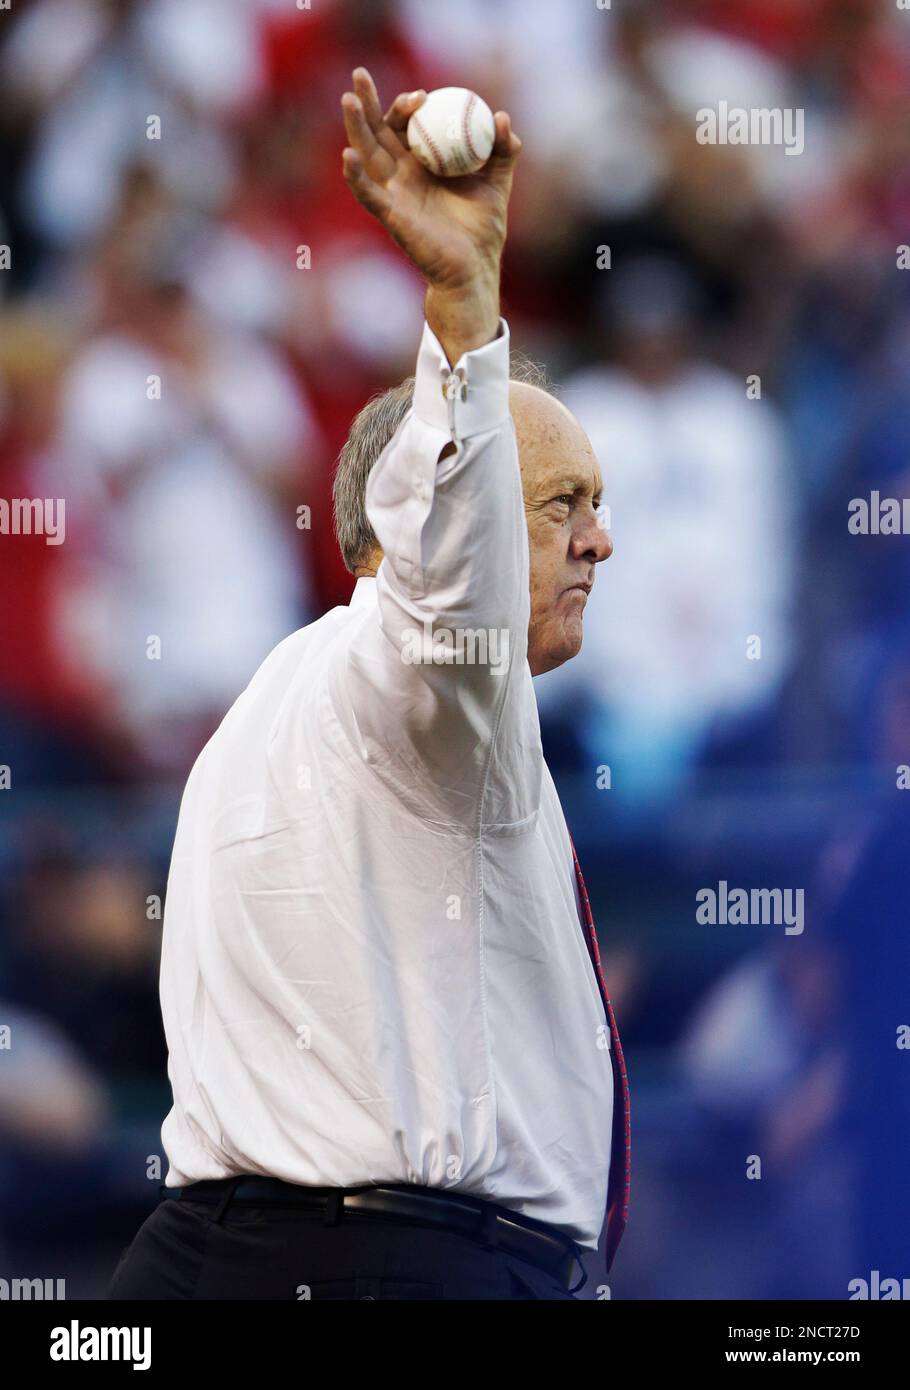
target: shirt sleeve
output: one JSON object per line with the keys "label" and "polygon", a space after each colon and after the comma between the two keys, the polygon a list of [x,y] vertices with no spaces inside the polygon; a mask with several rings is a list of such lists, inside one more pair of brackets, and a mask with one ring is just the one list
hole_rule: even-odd
{"label": "shirt sleeve", "polygon": [[[360,757],[418,812],[449,823],[479,822],[483,789],[505,704],[524,680],[533,700],[527,661],[527,636],[530,611],[528,542],[515,433],[509,410],[509,330],[501,319],[496,339],[462,356],[452,370],[434,333],[425,325],[417,363],[413,406],[371,471],[366,492],[366,512],[384,553],[376,578],[377,604],[360,611],[347,626],[329,675],[334,708]],[[450,441],[456,450],[440,458]]]}

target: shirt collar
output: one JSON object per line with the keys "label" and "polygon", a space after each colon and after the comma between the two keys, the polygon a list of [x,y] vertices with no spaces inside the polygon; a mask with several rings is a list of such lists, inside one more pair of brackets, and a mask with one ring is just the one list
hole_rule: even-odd
{"label": "shirt collar", "polygon": [[350,611],[355,612],[368,605],[376,602],[375,590],[377,582],[375,576],[362,576],[357,579],[351,597],[349,604]]}

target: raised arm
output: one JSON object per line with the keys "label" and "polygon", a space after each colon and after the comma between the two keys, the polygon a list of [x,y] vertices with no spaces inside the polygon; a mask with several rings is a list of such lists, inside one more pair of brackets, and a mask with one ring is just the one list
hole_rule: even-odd
{"label": "raised arm", "polygon": [[513,168],[520,146],[504,113],[496,113],[496,142],[490,163],[477,176],[440,180],[419,165],[403,142],[407,121],[424,95],[400,96],[383,118],[370,76],[360,68],[343,106],[350,147],[344,151],[345,178],[360,201],[381,221],[427,279],[426,322],[418,356],[413,407],[370,473],[366,496],[367,512],[384,554],[376,578],[378,603],[357,614],[329,675],[332,701],[356,751],[421,814],[450,823],[476,823],[505,704],[527,678],[527,631],[529,616],[528,547],[517,452],[508,399],[509,334],[499,312],[499,278]]}

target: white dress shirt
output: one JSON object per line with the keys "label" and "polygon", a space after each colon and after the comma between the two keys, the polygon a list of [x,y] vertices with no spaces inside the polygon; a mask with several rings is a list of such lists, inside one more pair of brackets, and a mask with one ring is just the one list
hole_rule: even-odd
{"label": "white dress shirt", "polygon": [[[305,1186],[414,1182],[486,1198],[559,1228],[586,1248],[596,1248],[605,1213],[613,1099],[609,1029],[583,934],[567,825],[543,755],[527,647],[530,560],[516,444],[508,402],[509,331],[502,319],[498,338],[450,365],[427,324],[420,344],[413,407],[370,473],[367,512],[385,555],[376,577],[358,579],[349,607],[337,607],[275,647],[201,753],[184,793],[167,891],[161,975],[161,995],[174,1103],[162,1127],[170,1187],[241,1173],[263,1173]],[[432,633],[457,660],[430,662]],[[491,634],[486,659],[466,635],[466,629]],[[457,450],[439,461],[450,439]]]}

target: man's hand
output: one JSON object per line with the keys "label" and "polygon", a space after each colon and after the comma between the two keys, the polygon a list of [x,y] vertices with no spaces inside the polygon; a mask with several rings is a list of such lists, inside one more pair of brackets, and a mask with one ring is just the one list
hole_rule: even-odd
{"label": "man's hand", "polygon": [[343,152],[344,177],[355,196],[385,227],[427,280],[427,319],[453,365],[461,354],[490,341],[498,332],[500,263],[506,236],[508,199],[521,142],[513,132],[507,112],[495,113],[496,138],[489,162],[477,174],[445,180],[427,171],[411,153],[406,144],[406,124],[427,97],[424,91],[400,95],[383,117],[373,79],[363,67],[353,72],[355,92],[343,94],[342,106],[349,145]]}

